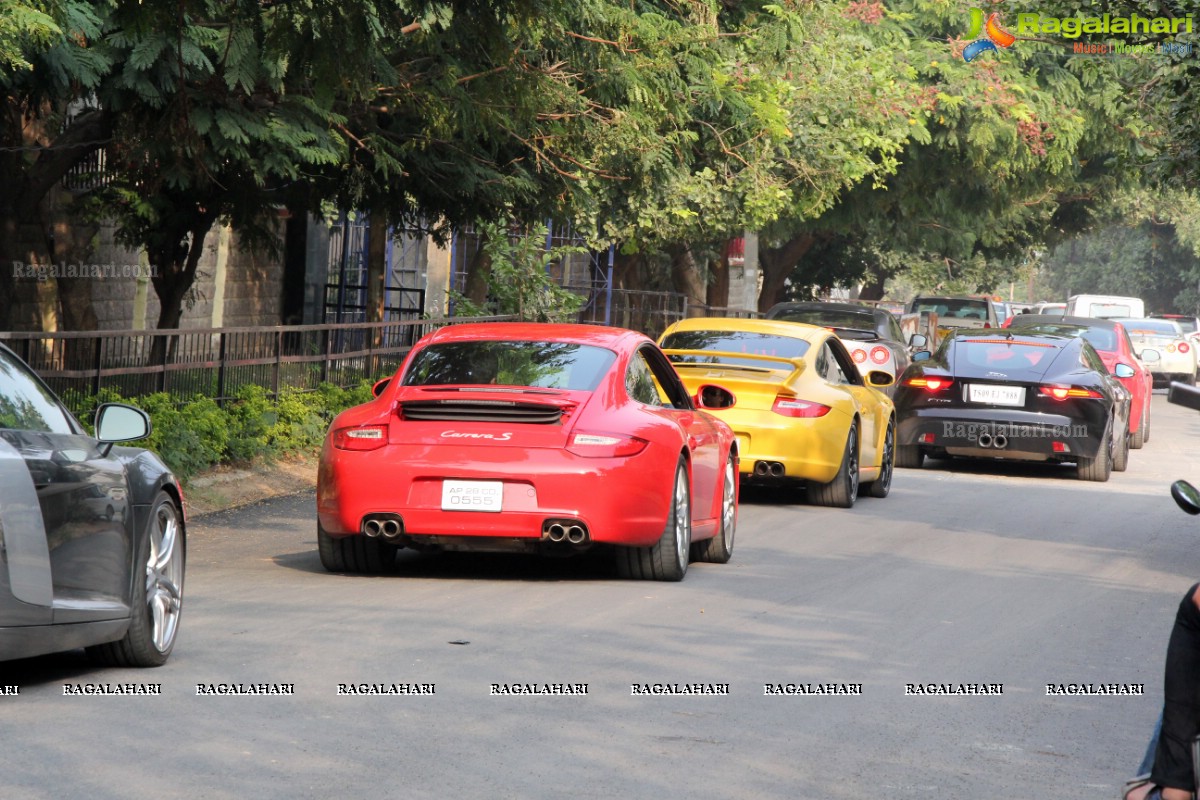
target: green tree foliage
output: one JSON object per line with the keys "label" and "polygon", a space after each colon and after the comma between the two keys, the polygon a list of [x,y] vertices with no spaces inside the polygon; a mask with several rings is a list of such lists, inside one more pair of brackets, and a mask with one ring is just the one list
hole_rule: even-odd
{"label": "green tree foliage", "polygon": [[553,267],[574,255],[588,252],[583,247],[558,245],[547,248],[548,230],[545,224],[532,225],[528,231],[513,231],[509,225],[485,224],[480,227],[485,255],[490,266],[490,302],[484,307],[461,295],[455,297],[456,316],[480,317],[495,314],[514,317],[522,321],[545,322],[572,322],[587,298],[563,287],[551,278],[550,272]]}

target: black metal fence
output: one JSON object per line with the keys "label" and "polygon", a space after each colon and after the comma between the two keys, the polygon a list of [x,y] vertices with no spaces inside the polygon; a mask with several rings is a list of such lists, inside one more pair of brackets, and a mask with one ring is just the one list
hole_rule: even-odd
{"label": "black metal fence", "polygon": [[[397,368],[414,343],[424,334],[449,324],[511,319],[496,316],[481,318],[462,317],[270,327],[74,332],[0,332],[0,340],[28,363],[53,390],[74,406],[109,390],[130,398],[163,391],[181,399],[203,394],[220,402],[232,397],[246,384],[260,385],[275,395],[282,388],[310,390],[325,382],[345,387],[386,376]],[[604,293],[593,292],[578,321],[629,328],[657,338],[668,325],[685,317],[706,316],[756,317],[757,311],[690,305],[683,294],[612,289]]]}
{"label": "black metal fence", "polygon": [[[101,332],[0,332],[0,341],[20,355],[58,395],[69,397],[97,396],[102,390],[112,390],[127,398],[163,391],[182,398],[200,394],[222,401],[231,397],[247,383],[262,386],[275,394],[282,388],[314,389],[324,381],[346,387],[394,372],[411,347],[425,333],[445,325],[485,319],[449,319],[246,328],[105,331]],[[486,321],[505,319],[491,316]]]}

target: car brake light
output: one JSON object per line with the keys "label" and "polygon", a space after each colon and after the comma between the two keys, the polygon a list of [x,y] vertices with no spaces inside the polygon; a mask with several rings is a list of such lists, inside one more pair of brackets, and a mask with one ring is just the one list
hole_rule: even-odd
{"label": "car brake light", "polygon": [[890,352],[886,347],[880,346],[875,346],[870,353],[871,360],[877,364],[883,364],[887,362],[890,356]]}
{"label": "car brake light", "polygon": [[1189,345],[1185,342],[1180,342],[1177,348],[1179,353],[1185,354],[1189,352]]}
{"label": "car brake light", "polygon": [[1103,396],[1099,393],[1089,389],[1054,386],[1041,386],[1038,391],[1043,395],[1061,401],[1071,398],[1079,398],[1102,399]]}
{"label": "car brake light", "polygon": [[813,418],[822,417],[830,411],[831,407],[821,404],[797,399],[789,396],[781,395],[776,397],[771,411],[781,415],[794,418]]}
{"label": "car brake light", "polygon": [[905,385],[917,388],[923,388],[931,392],[935,392],[943,390],[949,387],[954,381],[949,378],[927,378],[919,377],[917,378],[911,378],[905,381]]}
{"label": "car brake light", "polygon": [[857,349],[852,351],[852,359],[857,364],[864,364],[867,360],[867,353],[865,350]]}
{"label": "car brake light", "polygon": [[333,446],[338,449],[356,451],[367,451],[380,448],[388,444],[388,428],[384,425],[373,425],[371,426],[347,427],[333,431]]}
{"label": "car brake light", "polygon": [[572,438],[566,450],[578,456],[599,458],[614,457],[626,457],[636,455],[646,448],[648,442],[637,437],[614,434],[576,433]]}
{"label": "car brake light", "polygon": [[[1173,343],[1171,343],[1166,346],[1167,353],[1172,353],[1176,352],[1176,345]],[[1181,348],[1184,345],[1180,345]]]}
{"label": "car brake light", "polygon": [[989,329],[992,327],[990,323],[989,322],[985,322],[982,328]]}

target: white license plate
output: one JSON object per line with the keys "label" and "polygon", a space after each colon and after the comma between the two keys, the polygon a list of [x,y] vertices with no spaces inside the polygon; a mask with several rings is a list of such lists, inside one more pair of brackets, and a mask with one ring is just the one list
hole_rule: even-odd
{"label": "white license plate", "polygon": [[985,403],[1009,406],[1023,406],[1025,402],[1025,387],[978,384],[968,384],[968,398],[970,402]]}
{"label": "white license plate", "polygon": [[442,510],[489,512],[498,512],[502,511],[503,482],[497,481],[444,480],[442,490]]}

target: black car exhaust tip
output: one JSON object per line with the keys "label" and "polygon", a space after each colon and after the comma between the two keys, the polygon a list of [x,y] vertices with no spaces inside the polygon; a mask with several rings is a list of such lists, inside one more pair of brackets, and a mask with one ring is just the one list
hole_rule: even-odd
{"label": "black car exhaust tip", "polygon": [[378,519],[368,519],[363,522],[362,529],[363,534],[371,538],[375,538],[381,535],[381,525]]}
{"label": "black car exhaust tip", "polygon": [[1003,449],[1007,447],[1008,441],[1007,437],[1001,434],[997,434],[993,439],[992,446],[997,449]]}
{"label": "black car exhaust tip", "polygon": [[993,435],[986,433],[981,433],[978,438],[978,442],[979,446],[985,448],[993,446]]}

